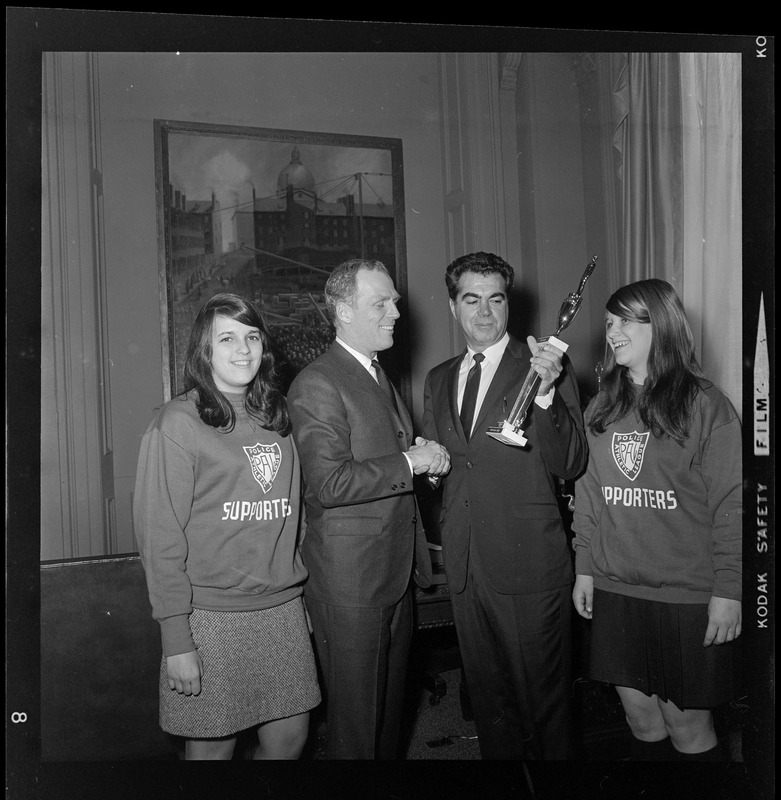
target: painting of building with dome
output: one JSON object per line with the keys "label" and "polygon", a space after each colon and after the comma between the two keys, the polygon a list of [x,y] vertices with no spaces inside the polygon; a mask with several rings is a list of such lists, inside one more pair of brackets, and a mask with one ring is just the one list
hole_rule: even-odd
{"label": "painting of building with dome", "polygon": [[[332,268],[349,258],[364,257],[383,261],[401,292],[405,283],[401,146],[400,140],[160,122],[156,123],[158,198],[166,314],[164,330],[164,372],[168,377],[170,397],[182,390],[182,370],[190,327],[199,309],[211,296],[222,291],[233,291],[257,302],[270,327],[285,387],[298,371],[329,347],[334,331],[326,315],[323,288]],[[393,364],[387,367],[402,389],[406,379]]]}

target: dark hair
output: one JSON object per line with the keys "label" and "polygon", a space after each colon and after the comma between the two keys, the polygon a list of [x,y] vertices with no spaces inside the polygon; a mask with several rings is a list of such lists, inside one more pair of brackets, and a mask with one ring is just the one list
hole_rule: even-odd
{"label": "dark hair", "polygon": [[370,259],[351,259],[340,264],[334,268],[326,282],[324,290],[327,314],[335,325],[337,320],[336,309],[337,304],[341,302],[351,304],[357,289],[357,273],[362,270],[379,271],[389,275],[387,268],[381,261]]}
{"label": "dark hair", "polygon": [[290,432],[290,423],[285,400],[278,385],[274,356],[271,349],[269,330],[261,314],[254,304],[236,294],[220,293],[210,298],[198,313],[192,326],[184,368],[184,391],[197,390],[196,404],[199,415],[206,425],[231,431],[235,425],[236,418],[234,408],[214,383],[212,367],[212,331],[216,315],[224,316],[259,330],[262,349],[260,368],[245,392],[245,408],[248,414],[259,421],[262,427],[286,435]]}
{"label": "dark hair", "polygon": [[696,358],[693,337],[682,303],[671,284],[659,279],[648,279],[629,284],[617,290],[606,303],[607,311],[618,317],[651,325],[652,333],[644,391],[638,394],[633,385],[627,368],[617,365],[612,349],[608,348],[605,370],[589,424],[592,433],[603,433],[608,425],[625,415],[635,406],[642,422],[658,437],[668,435],[680,444],[688,437],[692,404],[697,393],[706,383]]}
{"label": "dark hair", "polygon": [[460,278],[466,272],[473,272],[481,275],[500,274],[504,279],[507,293],[512,289],[514,281],[514,269],[500,257],[492,253],[476,252],[456,258],[446,269],[445,281],[450,299],[454,301],[457,297]]}

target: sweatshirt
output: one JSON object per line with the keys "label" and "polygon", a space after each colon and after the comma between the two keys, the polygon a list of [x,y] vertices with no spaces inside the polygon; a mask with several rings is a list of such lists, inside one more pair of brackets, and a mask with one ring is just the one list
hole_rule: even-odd
{"label": "sweatshirt", "polygon": [[226,394],[238,417],[234,429],[228,432],[208,426],[199,418],[194,391],[165,403],[156,413],[142,438],[133,502],[134,524],[154,618],[160,623],[164,656],[196,650],[188,623],[192,608],[228,612],[251,611],[274,607],[300,595],[307,573],[300,555],[300,464],[292,437],[264,429],[244,411],[243,396]]}
{"label": "sweatshirt", "polygon": [[577,574],[594,576],[594,588],[649,600],[671,603],[707,603],[712,596],[741,600],[742,512],[741,425],[735,408],[719,389],[712,385],[697,392],[693,405],[689,435],[682,446],[669,437],[656,438],[633,411],[596,436],[588,428],[595,400],[590,403],[585,413],[590,459],[586,473],[577,482],[573,524]]}

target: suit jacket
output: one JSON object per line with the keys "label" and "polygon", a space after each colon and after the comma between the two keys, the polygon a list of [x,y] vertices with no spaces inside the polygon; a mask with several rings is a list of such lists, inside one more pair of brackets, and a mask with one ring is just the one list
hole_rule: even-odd
{"label": "suit jacket", "polygon": [[310,573],[304,593],[322,602],[351,607],[383,607],[397,602],[407,590],[415,561],[415,579],[422,587],[431,584],[431,563],[413,489],[413,477],[405,453],[413,442],[412,420],[394,386],[396,408],[357,359],[336,342],[326,352],[300,372],[289,389],[288,405],[293,427],[293,434],[301,459],[305,485],[306,533],[302,546],[303,559]]}
{"label": "suit jacket", "polygon": [[451,471],[443,480],[441,531],[444,564],[450,592],[460,592],[464,589],[471,546],[476,551],[486,581],[499,593],[528,594],[562,588],[573,579],[571,555],[557,499],[555,476],[574,480],[586,466],[588,452],[577,386],[568,363],[557,382],[552,405],[545,411],[533,403],[521,427],[528,442],[522,447],[506,445],[485,434],[489,427],[501,424],[512,407],[529,369],[531,353],[526,345],[511,337],[481,407],[469,443],[464,437],[457,410],[457,383],[462,354],[433,368],[426,377],[423,435],[444,444],[451,456]]}

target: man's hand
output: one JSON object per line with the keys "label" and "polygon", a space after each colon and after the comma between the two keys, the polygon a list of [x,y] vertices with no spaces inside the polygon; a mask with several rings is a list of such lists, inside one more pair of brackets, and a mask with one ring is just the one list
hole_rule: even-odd
{"label": "man's hand", "polygon": [[189,652],[166,657],[166,663],[169,687],[181,694],[190,695],[198,695],[201,690],[201,680],[203,669],[201,658],[197,651]]}
{"label": "man's hand", "polygon": [[547,394],[563,370],[562,361],[563,352],[548,342],[538,343],[534,336],[527,336],[527,343],[532,353],[531,363],[532,367],[541,377],[541,382],[537,392],[537,396]]}
{"label": "man's hand", "polygon": [[411,462],[414,474],[420,474],[427,473],[431,476],[438,477],[445,475],[450,469],[450,457],[448,452],[443,446],[432,440],[427,440],[421,437],[416,437],[415,444],[406,452]]}

